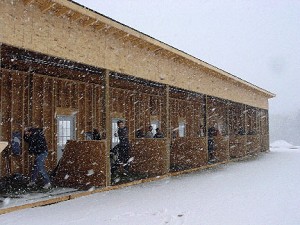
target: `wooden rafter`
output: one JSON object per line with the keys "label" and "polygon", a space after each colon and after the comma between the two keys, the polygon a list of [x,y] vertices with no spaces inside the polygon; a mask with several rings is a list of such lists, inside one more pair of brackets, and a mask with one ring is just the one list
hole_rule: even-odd
{"label": "wooden rafter", "polygon": [[41,8],[42,13],[43,12],[47,12],[48,11],[57,4],[55,3],[50,3],[42,7]]}
{"label": "wooden rafter", "polygon": [[83,26],[86,27],[91,25],[97,21],[96,19],[89,17],[81,17],[83,18],[79,18],[81,19],[77,21]]}
{"label": "wooden rafter", "polygon": [[71,13],[67,15],[70,19],[70,20],[75,21],[77,21],[86,16],[84,16],[84,15],[78,12],[74,11],[71,12]]}
{"label": "wooden rafter", "polygon": [[90,27],[91,25],[94,29],[99,30],[103,29],[105,25],[103,22],[96,20],[98,21],[94,21],[96,22],[90,25]]}
{"label": "wooden rafter", "polygon": [[55,5],[50,9],[55,13],[55,15],[59,17],[69,13],[72,11],[68,8],[57,4]]}
{"label": "wooden rafter", "polygon": [[156,49],[152,51],[156,54],[159,54],[163,49],[160,47],[156,48],[158,49]]}
{"label": "wooden rafter", "polygon": [[88,21],[90,22],[85,23],[84,26],[92,26],[97,23],[97,20],[96,19],[92,19],[90,20]]}
{"label": "wooden rafter", "polygon": [[120,34],[119,40],[123,40],[121,41],[126,42],[128,41],[128,38],[129,34],[123,31],[122,34],[121,36]]}
{"label": "wooden rafter", "polygon": [[143,49],[147,47],[146,46],[149,44],[147,42],[142,39],[137,39],[139,40],[137,44],[137,48],[138,47]]}
{"label": "wooden rafter", "polygon": [[131,42],[134,46],[138,47],[140,43],[141,40],[138,38],[134,38],[136,39],[132,39]]}
{"label": "wooden rafter", "polygon": [[157,50],[161,49],[161,47],[154,45],[149,45],[149,47],[147,49],[152,52],[156,52]]}
{"label": "wooden rafter", "polygon": [[104,30],[106,34],[107,33],[109,35],[115,35],[113,34],[119,31],[117,28],[107,25],[106,24],[102,30]]}
{"label": "wooden rafter", "polygon": [[116,32],[112,34],[118,39],[121,40],[126,34],[124,31],[120,30],[119,30]]}
{"label": "wooden rafter", "polygon": [[129,42],[130,42],[137,47],[139,47],[139,46],[142,42],[143,41],[139,38],[135,36],[129,35],[128,38]]}
{"label": "wooden rafter", "polygon": [[23,2],[25,6],[33,3],[35,0],[23,0]]}

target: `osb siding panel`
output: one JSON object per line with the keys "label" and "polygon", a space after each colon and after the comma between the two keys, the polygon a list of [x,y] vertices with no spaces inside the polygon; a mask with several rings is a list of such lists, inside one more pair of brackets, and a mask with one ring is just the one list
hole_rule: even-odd
{"label": "osb siding panel", "polygon": [[[12,104],[11,106],[12,96],[12,88],[11,90],[12,84],[11,73],[10,73],[6,71],[2,71],[2,80],[1,78],[2,84],[1,96],[2,104],[2,129],[1,140],[6,141],[10,141],[11,139],[11,112]],[[1,175],[7,175],[6,165],[9,163],[9,160],[5,154],[4,150],[1,154],[1,162],[2,160],[1,167],[2,165],[1,171]]]}
{"label": "osb siding panel", "polygon": [[246,155],[246,146],[247,138],[244,134],[243,136],[237,135],[231,135],[229,139],[229,153],[231,158],[237,158],[242,157]]}
{"label": "osb siding panel", "polygon": [[245,117],[246,113],[245,109],[245,105],[237,103],[231,103],[229,104],[228,113],[229,114],[228,116],[229,122],[228,120],[229,128],[229,134],[232,135],[236,135],[240,132],[245,132]]}
{"label": "osb siding panel", "polygon": [[171,129],[174,135],[178,136],[178,128],[180,120],[181,120],[185,121],[186,125],[186,136],[189,137],[199,137],[201,124],[204,123],[204,107],[205,107],[202,103],[203,99],[199,97],[198,101],[176,99],[171,97],[170,102],[170,108],[169,113],[170,115]]}
{"label": "osb siding panel", "polygon": [[224,136],[228,135],[228,103],[220,99],[215,98],[211,97],[208,97],[207,104],[207,130],[211,127],[215,127],[219,131],[220,135]]}
{"label": "osb siding panel", "polygon": [[57,173],[55,179],[58,184],[63,186],[87,188],[93,186],[105,186],[106,180],[106,161],[105,157],[106,147],[106,141],[68,141],[64,150]]}
{"label": "osb siding panel", "polygon": [[[2,77],[1,82],[1,99],[2,103],[1,107],[2,121],[1,120],[2,125],[1,140],[10,142],[12,138],[12,133],[17,131],[23,133],[23,127],[28,119],[29,115],[26,113],[28,101],[28,94],[27,90],[28,86],[28,77],[25,73],[5,70],[1,70]],[[10,173],[26,173],[28,170],[28,154],[24,147],[26,145],[22,139],[21,144],[22,151],[20,155],[15,155],[11,154],[11,149],[6,149],[9,151],[2,152],[1,157],[1,175],[8,175],[7,173],[8,171],[6,166],[9,166]],[[6,152],[9,155],[5,155]]]}
{"label": "osb siding panel", "polygon": [[261,141],[261,151],[264,152],[269,151],[269,135],[263,135],[259,138],[262,138],[260,139]]}
{"label": "osb siding panel", "polygon": [[214,154],[218,162],[225,162],[225,161],[229,160],[229,137],[227,136],[223,136],[219,135],[219,136],[214,137],[215,145]]}
{"label": "osb siding panel", "polygon": [[246,150],[247,154],[256,154],[261,151],[260,140],[260,136],[258,135],[247,135],[247,137]]}
{"label": "osb siding panel", "polygon": [[171,150],[170,163],[172,168],[176,170],[181,169],[185,169],[201,167],[202,166],[207,165],[208,160],[207,147],[206,138],[178,138],[173,141],[171,148]]}
{"label": "osb siding panel", "polygon": [[[1,114],[2,118],[1,135],[1,140],[10,142],[12,133],[18,131],[23,134],[24,127],[29,126],[33,126],[43,128],[45,133],[45,137],[47,141],[49,152],[48,158],[46,162],[46,166],[49,170],[54,168],[56,164],[56,108],[60,107],[77,111],[76,119],[77,123],[76,127],[78,132],[77,137],[80,140],[84,139],[84,132],[91,131],[93,127],[101,130],[100,123],[101,117],[100,85],[94,84],[92,85],[74,81],[61,79],[35,74],[33,75],[28,73],[11,71],[3,69],[1,72]],[[27,147],[22,139],[22,152],[20,156],[15,156],[10,154],[9,158],[5,158],[3,153],[1,159],[1,175],[6,175],[6,162],[8,163],[12,173],[20,173],[29,174],[30,160],[28,156]]]}
{"label": "osb siding panel", "polygon": [[[161,123],[166,118],[162,116],[162,110],[160,109],[160,105],[162,101],[162,97],[148,94],[144,93],[136,93],[133,91],[117,88],[110,88],[110,108],[112,117],[117,117],[117,118],[121,117],[126,120],[126,124],[129,128],[130,134],[129,133],[131,140],[134,136],[136,130],[141,129],[146,132],[151,122],[151,116],[156,116]],[[165,128],[161,130],[163,133],[167,132]],[[155,99],[155,103],[153,103],[153,99]]]}
{"label": "osb siding panel", "polygon": [[[54,109],[53,105],[54,101],[53,94],[53,79],[47,78],[44,79],[43,100],[43,110],[42,108],[43,114],[43,125],[45,137],[47,141],[48,148],[50,153],[53,153],[56,148],[54,140],[54,135],[52,134],[56,131],[53,125],[54,123]],[[54,154],[49,154],[48,157],[47,164],[49,168],[49,164],[50,160],[51,162],[56,160]]]}
{"label": "osb siding panel", "polygon": [[[0,69],[0,106],[2,106],[2,71]],[[0,157],[0,175],[1,177],[2,165],[2,154]],[[2,126],[0,126],[0,138],[1,142],[3,140],[2,137]],[[2,124],[2,107],[0,109],[0,121]],[[1,53],[0,56],[1,58]]]}
{"label": "osb siding panel", "polygon": [[221,79],[214,75],[209,71],[201,67],[192,65],[188,65],[184,62],[159,53],[154,53],[148,50],[145,46],[135,44],[129,41],[126,42],[105,30],[94,30],[93,28],[80,26],[78,22],[74,22],[62,17],[57,17],[47,12],[42,14],[39,9],[33,6],[24,7],[22,1],[13,1],[5,0],[0,2],[1,13],[0,17],[3,22],[3,28],[1,31],[0,41],[5,43],[51,55],[65,58],[71,60],[109,69],[114,71],[121,72],[139,77],[176,86],[197,92],[235,101],[266,109],[268,108],[268,98],[255,91],[241,87],[237,84],[227,80]]}
{"label": "osb siding panel", "polygon": [[85,127],[86,121],[85,109],[86,95],[86,86],[83,84],[79,84],[78,91],[78,112],[77,116],[81,119],[77,119],[77,140],[84,140],[83,135],[86,130],[86,125]]}
{"label": "osb siding panel", "polygon": [[[23,83],[24,77],[22,73],[13,72],[12,75],[12,97],[11,122],[11,126],[12,132],[21,132],[21,136],[22,135],[22,131],[24,114],[23,105],[24,107],[24,91],[23,93],[24,88]],[[14,156],[12,153],[11,158],[11,168],[13,168],[13,172],[17,172],[22,173],[24,168],[23,166],[23,162],[22,160],[24,156],[24,151],[22,151],[21,155]],[[21,139],[21,147],[23,141]]]}
{"label": "osb siding panel", "polygon": [[[33,121],[32,125],[35,127],[43,127],[43,85],[43,79],[42,77],[34,76],[33,79],[33,101],[32,99],[33,105],[33,116],[32,114]],[[61,87],[60,89],[62,89]]]}
{"label": "osb siding panel", "polygon": [[168,158],[167,143],[167,139],[135,139],[132,145],[130,152],[130,157],[134,157],[130,169],[132,172],[140,174],[146,174],[150,176],[157,175],[161,175],[165,174],[170,170],[167,167],[168,163],[167,162]]}

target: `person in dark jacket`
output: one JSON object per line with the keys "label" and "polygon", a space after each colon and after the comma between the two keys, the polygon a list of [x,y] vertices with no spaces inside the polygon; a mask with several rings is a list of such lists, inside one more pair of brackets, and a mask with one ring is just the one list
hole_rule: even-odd
{"label": "person in dark jacket", "polygon": [[156,132],[154,136],[154,138],[164,138],[164,136],[162,132],[161,132],[159,128],[156,128]]}
{"label": "person in dark jacket", "polygon": [[208,157],[209,162],[214,162],[216,160],[214,156],[215,146],[215,144],[214,137],[217,136],[217,131],[215,127],[210,127],[208,130]]}
{"label": "person in dark jacket", "polygon": [[94,127],[93,131],[92,136],[93,134],[93,140],[101,140],[101,136],[97,128],[96,130]]}
{"label": "person in dark jacket", "polygon": [[153,136],[154,136],[152,132],[153,128],[154,127],[150,126],[149,125],[148,130],[146,133],[145,138],[153,138]]}
{"label": "person in dark jacket", "polygon": [[119,164],[123,166],[126,172],[128,172],[129,164],[128,166],[129,154],[129,150],[130,146],[129,144],[128,129],[122,120],[119,120],[117,123],[118,128],[117,135],[119,138],[119,143],[117,147],[118,151],[118,158]]}
{"label": "person in dark jacket", "polygon": [[143,138],[145,136],[143,130],[142,129],[138,129],[136,132],[136,138]]}
{"label": "person in dark jacket", "polygon": [[26,128],[24,134],[24,139],[29,145],[29,153],[30,155],[34,155],[35,159],[34,160],[34,164],[32,170],[31,178],[30,182],[27,186],[34,186],[38,177],[40,173],[43,178],[44,184],[43,188],[48,190],[51,186],[50,180],[47,172],[45,168],[45,161],[47,157],[48,153],[48,149],[45,137],[43,131],[43,129],[38,128],[34,128],[30,127],[32,128]]}

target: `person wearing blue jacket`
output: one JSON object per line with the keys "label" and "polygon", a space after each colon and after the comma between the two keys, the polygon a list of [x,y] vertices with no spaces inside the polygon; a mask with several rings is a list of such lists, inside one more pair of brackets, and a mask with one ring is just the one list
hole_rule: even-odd
{"label": "person wearing blue jacket", "polygon": [[43,129],[30,127],[31,128],[26,128],[24,134],[24,139],[29,145],[29,150],[28,150],[30,155],[34,155],[34,164],[33,166],[31,175],[31,179],[28,185],[29,187],[35,185],[39,174],[43,177],[44,184],[43,189],[47,189],[51,188],[51,184],[50,179],[45,167],[45,161],[48,155],[48,149],[46,140],[43,131]]}

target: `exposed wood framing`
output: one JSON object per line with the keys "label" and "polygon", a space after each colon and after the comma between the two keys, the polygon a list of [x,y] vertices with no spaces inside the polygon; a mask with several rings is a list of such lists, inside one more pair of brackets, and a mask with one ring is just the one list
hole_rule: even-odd
{"label": "exposed wood framing", "polygon": [[109,79],[110,81],[109,75],[110,77],[110,72],[107,70],[105,70],[105,76],[104,74],[105,84],[105,98],[104,96],[105,102],[105,116],[106,122],[105,126],[106,130],[106,156],[105,154],[106,162],[106,186],[109,186],[111,183],[110,155],[111,144],[112,134],[111,125],[110,106],[110,86]]}
{"label": "exposed wood framing", "polygon": [[24,5],[28,5],[34,3],[36,1],[34,0],[23,0]]}
{"label": "exposed wood framing", "polygon": [[40,8],[43,13],[48,11],[56,5],[56,3],[53,3],[49,2],[49,3],[42,6]]}
{"label": "exposed wood framing", "polygon": [[82,18],[78,19],[78,22],[84,27],[85,27],[89,26],[97,21],[98,20],[88,17],[80,17]]}
{"label": "exposed wood framing", "polygon": [[71,11],[69,8],[56,4],[55,4],[50,10],[54,12],[56,16],[61,17],[59,16],[69,15],[67,14],[72,12]]}
{"label": "exposed wood framing", "polygon": [[167,166],[169,172],[170,168],[170,161],[171,145],[170,138],[171,138],[170,121],[170,95],[169,97],[170,91],[170,87],[168,84],[165,89],[165,103],[164,110],[166,110],[166,114],[165,123],[167,127],[166,128],[166,133],[167,145],[166,147],[168,159],[167,157]]}
{"label": "exposed wood framing", "polygon": [[100,30],[104,28],[105,26],[105,24],[100,21],[96,20],[98,21],[94,21],[96,22],[90,25],[90,26],[94,28],[96,30]]}
{"label": "exposed wood framing", "polygon": [[75,11],[73,11],[67,14],[66,15],[71,19],[69,20],[76,21],[77,21],[82,18],[85,18],[86,16],[82,14]]}

